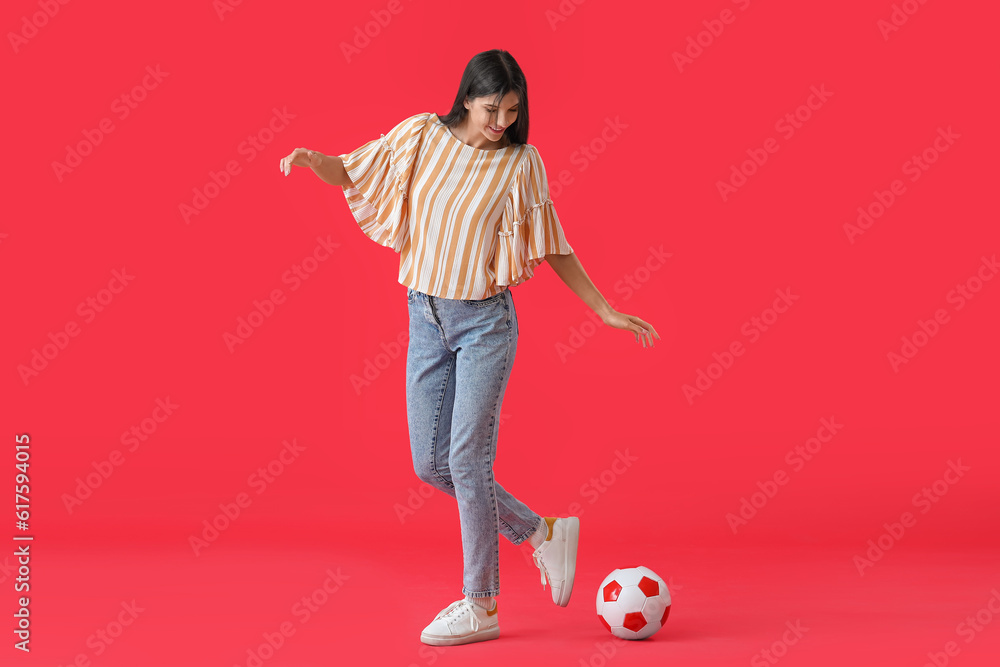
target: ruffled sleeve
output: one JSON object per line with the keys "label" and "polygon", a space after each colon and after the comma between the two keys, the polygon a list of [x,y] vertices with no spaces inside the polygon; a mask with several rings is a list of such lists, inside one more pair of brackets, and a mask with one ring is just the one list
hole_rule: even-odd
{"label": "ruffled sleeve", "polygon": [[505,206],[498,232],[496,262],[497,285],[502,286],[517,285],[531,278],[536,267],[543,262],[546,254],[573,254],[573,250],[566,240],[562,227],[549,194],[548,183],[544,166],[536,148],[529,144],[527,152],[514,177],[514,181]]}
{"label": "ruffled sleeve", "polygon": [[352,152],[339,155],[354,186],[342,186],[349,207],[362,231],[375,242],[400,252],[408,233],[408,197],[414,164],[429,113],[421,113],[405,119],[380,138],[370,141]]}

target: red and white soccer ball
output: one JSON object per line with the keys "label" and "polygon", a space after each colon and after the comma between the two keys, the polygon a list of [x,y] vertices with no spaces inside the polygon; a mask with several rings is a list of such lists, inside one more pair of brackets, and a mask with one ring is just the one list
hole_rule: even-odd
{"label": "red and white soccer ball", "polygon": [[669,614],[671,602],[670,593],[664,581],[649,568],[640,566],[632,568],[616,569],[603,580],[598,591],[596,605],[599,620],[615,636],[623,639],[636,640],[647,638],[657,632],[664,624]]}

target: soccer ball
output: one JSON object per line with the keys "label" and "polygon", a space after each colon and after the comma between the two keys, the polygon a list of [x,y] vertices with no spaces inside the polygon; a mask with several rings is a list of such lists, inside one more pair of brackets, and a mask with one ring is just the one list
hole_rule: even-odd
{"label": "soccer ball", "polygon": [[597,594],[596,607],[599,620],[614,636],[624,639],[635,640],[647,638],[657,632],[665,622],[670,610],[671,600],[669,591],[663,580],[649,568],[640,566],[632,568],[616,569],[603,580]]}

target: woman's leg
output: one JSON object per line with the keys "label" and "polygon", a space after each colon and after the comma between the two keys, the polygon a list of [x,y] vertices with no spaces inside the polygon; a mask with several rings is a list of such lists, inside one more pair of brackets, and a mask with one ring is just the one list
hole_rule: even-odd
{"label": "woman's leg", "polygon": [[542,519],[495,482],[492,471],[498,434],[500,410],[516,349],[518,328],[513,302],[509,291],[480,302],[440,299],[409,290],[410,334],[407,362],[407,405],[414,467],[418,477],[458,499],[465,565],[464,592],[472,598],[496,595],[499,588],[498,532],[502,532],[509,541],[519,545],[535,531]]}
{"label": "woman's leg", "polygon": [[450,444],[451,418],[455,392],[454,378],[456,354],[447,347],[442,330],[427,295],[408,288],[409,334],[406,368],[406,387],[407,417],[413,465],[418,478],[436,488],[454,496],[453,485],[448,464]]}

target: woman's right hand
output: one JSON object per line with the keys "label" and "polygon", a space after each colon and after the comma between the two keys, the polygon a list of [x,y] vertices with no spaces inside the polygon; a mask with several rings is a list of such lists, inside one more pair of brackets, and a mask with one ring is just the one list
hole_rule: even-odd
{"label": "woman's right hand", "polygon": [[289,175],[291,166],[309,167],[314,169],[320,165],[324,156],[322,153],[304,148],[297,148],[291,153],[280,160],[280,169],[286,176]]}

